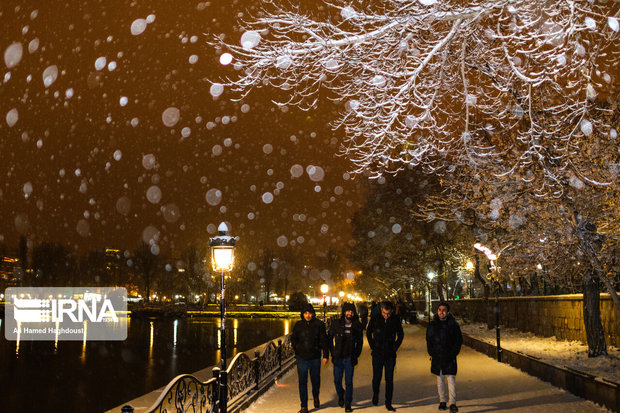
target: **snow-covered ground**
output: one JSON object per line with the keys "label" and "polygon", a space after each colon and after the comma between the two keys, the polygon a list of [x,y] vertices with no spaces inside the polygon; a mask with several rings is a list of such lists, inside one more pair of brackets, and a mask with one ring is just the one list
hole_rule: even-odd
{"label": "snow-covered ground", "polygon": [[[615,382],[620,384],[620,349],[608,346],[608,355],[594,358],[588,358],[587,351],[587,346],[578,341],[558,340],[554,337],[542,337],[512,329],[500,328],[500,343],[503,348],[515,352],[520,352],[538,358],[550,364],[563,367],[565,366]],[[461,330],[470,336],[495,345],[496,341],[496,333],[495,329],[488,330],[485,323],[466,323],[460,321]]]}

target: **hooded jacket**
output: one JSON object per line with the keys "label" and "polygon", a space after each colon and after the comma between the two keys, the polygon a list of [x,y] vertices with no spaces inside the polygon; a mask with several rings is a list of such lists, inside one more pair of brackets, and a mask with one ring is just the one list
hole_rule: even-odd
{"label": "hooded jacket", "polygon": [[388,319],[384,319],[380,312],[372,316],[368,325],[366,333],[369,345],[372,351],[372,356],[377,356],[389,358],[394,358],[398,349],[402,343],[404,336],[403,328],[399,319],[393,312]]}
{"label": "hooded jacket", "polygon": [[437,314],[434,316],[432,321],[428,325],[426,334],[427,348],[428,353],[431,357],[431,372],[436,375],[442,374],[447,375],[457,375],[457,362],[456,358],[460,351],[463,341],[462,334],[458,323],[449,312],[445,321],[440,320]]}
{"label": "hooded jacket", "polygon": [[[328,358],[329,352],[329,345],[326,332],[325,324],[316,318],[316,314],[314,309],[311,304],[307,304],[301,311],[301,320],[295,324],[291,337],[291,343],[296,356],[308,360],[320,358],[322,352],[322,358]],[[303,316],[304,312],[309,312],[313,315],[310,321],[306,321]]]}
{"label": "hooded jacket", "polygon": [[[363,345],[363,339],[362,326],[358,318],[355,306],[350,303],[345,303],[342,308],[341,317],[331,323],[328,338],[333,362],[341,358],[351,358],[353,365],[357,365],[357,360],[361,353]],[[348,336],[345,325],[346,323],[345,312],[349,310],[353,311],[353,316],[351,323],[350,333]]]}

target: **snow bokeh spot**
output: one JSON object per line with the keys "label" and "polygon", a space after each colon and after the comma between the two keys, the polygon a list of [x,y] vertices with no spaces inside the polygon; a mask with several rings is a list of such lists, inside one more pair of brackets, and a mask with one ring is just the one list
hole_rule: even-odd
{"label": "snow bokeh spot", "polygon": [[286,247],[288,244],[288,239],[286,236],[282,235],[278,237],[276,242],[279,247]]}
{"label": "snow bokeh spot", "polygon": [[276,60],[275,66],[279,69],[283,70],[287,70],[293,63],[293,61],[290,56],[284,55],[286,56],[279,56]]}
{"label": "snow bokeh spot", "polygon": [[221,96],[224,91],[224,87],[222,84],[218,83],[213,83],[210,88],[210,94],[215,98]]}
{"label": "snow bokeh spot", "polygon": [[580,128],[582,132],[585,136],[591,136],[593,132],[593,127],[592,123],[588,120],[587,119],[583,119],[580,123]]}
{"label": "snow bokeh spot", "polygon": [[232,54],[228,53],[224,53],[219,57],[220,64],[224,65],[228,65],[232,62],[233,58]]}
{"label": "snow bokeh spot", "polygon": [[49,65],[44,71],[42,76],[44,85],[47,88],[53,84],[57,79],[58,75],[58,67],[55,65]]}
{"label": "snow bokeh spot", "polygon": [[156,168],[157,164],[156,157],[152,154],[147,154],[143,156],[142,161],[142,165],[145,169],[150,170]]}
{"label": "snow bokeh spot", "polygon": [[90,226],[88,222],[84,219],[80,219],[77,223],[76,228],[77,233],[84,238],[89,236],[90,234]]}
{"label": "snow bokeh spot", "polygon": [[261,41],[261,37],[259,33],[255,31],[247,31],[242,34],[240,42],[242,47],[247,50],[250,50],[257,46],[260,42]]}
{"label": "snow bokeh spot", "polygon": [[169,204],[163,205],[161,209],[164,220],[169,223],[173,223],[177,221],[180,217],[180,210],[178,206],[176,204],[172,203],[167,203]]}
{"label": "snow bokeh spot", "polygon": [[297,163],[290,168],[290,173],[292,178],[298,178],[302,176],[304,171],[303,167]]}
{"label": "snow bokeh spot", "polygon": [[222,200],[222,193],[219,189],[213,188],[212,188],[207,191],[205,198],[206,200],[209,205],[214,206],[219,205]]}
{"label": "snow bokeh spot", "polygon": [[437,221],[434,225],[434,231],[439,234],[444,234],[447,228],[446,222],[444,221]]}
{"label": "snow bokeh spot", "polygon": [[306,172],[311,180],[315,182],[317,182],[322,181],[325,175],[325,173],[322,167],[319,166],[309,165],[306,168]]}
{"label": "snow bokeh spot", "polygon": [[124,196],[118,199],[116,203],[116,209],[119,214],[127,216],[130,211],[131,207],[131,202],[128,197]]}
{"label": "snow bokeh spot", "polygon": [[160,231],[155,227],[151,225],[149,225],[143,230],[142,235],[142,241],[146,243],[147,244],[152,246],[157,244],[160,238]]}
{"label": "snow bokeh spot", "polygon": [[145,30],[147,26],[147,21],[144,19],[141,18],[137,19],[132,22],[130,30],[131,30],[131,34],[135,36],[142,34]]}
{"label": "snow bokeh spot", "polygon": [[153,204],[156,204],[160,202],[162,197],[162,193],[160,188],[156,185],[152,185],[147,189],[146,196],[149,202]]}
{"label": "snow bokeh spot", "polygon": [[6,122],[9,127],[13,127],[17,122],[19,118],[19,114],[17,109],[13,108],[7,112],[5,119],[6,119]]}
{"label": "snow bokeh spot", "polygon": [[28,50],[30,54],[31,54],[35,53],[38,49],[40,44],[40,42],[38,38],[35,38],[29,42],[28,46]]}
{"label": "snow bokeh spot", "polygon": [[102,56],[95,60],[95,69],[98,71],[100,71],[104,69],[107,63],[107,61],[106,57]]}
{"label": "snow bokeh spot", "polygon": [[163,111],[162,116],[162,121],[166,127],[174,127],[178,122],[180,118],[180,112],[178,108],[174,107],[168,107]]}
{"label": "snow bokeh spot", "polygon": [[265,204],[269,204],[273,202],[274,198],[273,194],[270,192],[264,192],[261,198],[262,200]]}
{"label": "snow bokeh spot", "polygon": [[4,61],[7,68],[10,69],[18,65],[22,58],[23,54],[23,47],[21,43],[15,42],[8,46],[5,51],[4,56]]}

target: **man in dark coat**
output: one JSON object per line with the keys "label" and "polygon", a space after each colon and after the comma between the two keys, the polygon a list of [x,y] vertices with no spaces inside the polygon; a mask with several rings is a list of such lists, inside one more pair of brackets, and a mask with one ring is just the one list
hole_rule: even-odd
{"label": "man in dark coat", "polygon": [[380,313],[371,317],[370,321],[367,328],[367,337],[372,353],[373,377],[372,381],[373,393],[372,403],[377,406],[378,402],[379,390],[383,370],[385,370],[386,391],[385,398],[385,405],[388,411],[395,411],[392,405],[393,387],[393,378],[396,361],[396,352],[402,343],[404,336],[403,329],[399,319],[394,314],[394,308],[392,303],[388,301],[384,301],[379,305],[380,309]]}
{"label": "man in dark coat", "polygon": [[[362,326],[357,316],[355,304],[349,303],[344,303],[342,307],[342,312],[341,317],[331,323],[328,337],[331,349],[332,359],[334,366],[334,380],[335,388],[339,398],[338,403],[340,407],[345,406],[345,412],[352,412],[353,380],[354,368],[361,353],[363,344],[363,339]],[[343,375],[344,374],[346,393],[342,385]]]}
{"label": "man in dark coat", "polygon": [[316,317],[315,311],[311,304],[306,304],[301,312],[301,320],[295,324],[291,337],[291,343],[296,355],[297,368],[299,385],[299,390],[301,405],[300,413],[308,413],[308,391],[307,386],[308,378],[308,374],[310,374],[312,393],[315,408],[320,408],[319,392],[320,388],[320,378],[321,356],[322,354],[323,364],[327,364],[329,352],[329,345],[326,332],[325,324]]}
{"label": "man in dark coat", "polygon": [[443,302],[438,305],[437,313],[429,324],[426,335],[427,347],[428,354],[431,356],[431,373],[437,375],[437,385],[440,404],[439,405],[439,410],[447,410],[445,388],[445,381],[447,381],[448,387],[450,412],[454,413],[458,411],[456,404],[456,390],[455,377],[457,373],[457,355],[459,354],[463,340],[459,325],[450,312],[450,308],[448,303]]}

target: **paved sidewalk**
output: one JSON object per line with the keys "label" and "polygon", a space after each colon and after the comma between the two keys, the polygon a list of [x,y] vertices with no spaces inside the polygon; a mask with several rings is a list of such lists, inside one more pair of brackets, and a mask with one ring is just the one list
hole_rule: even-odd
{"label": "paved sidewalk", "polygon": [[[460,412],[535,412],[548,413],[552,411],[566,413],[608,412],[608,410],[526,374],[508,365],[500,363],[464,346],[458,358],[459,368],[457,376],[457,404]],[[398,353],[395,375],[394,406],[400,412],[437,412],[438,401],[435,376],[430,373],[430,361],[426,352],[425,329],[420,326],[405,325],[405,339]],[[299,402],[296,369],[292,369],[272,388],[247,409],[246,413],[290,413],[299,411]],[[386,412],[384,405],[384,380],[381,384],[380,403],[377,407],[371,404],[372,391],[371,384],[372,373],[370,351],[364,337],[364,350],[355,371],[353,405],[354,411],[377,412]],[[321,372],[321,406],[319,410],[310,408],[310,412],[333,413],[345,411],[338,405],[333,383],[333,371],[331,361]],[[312,407],[311,397],[308,405]]]}

